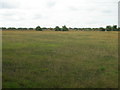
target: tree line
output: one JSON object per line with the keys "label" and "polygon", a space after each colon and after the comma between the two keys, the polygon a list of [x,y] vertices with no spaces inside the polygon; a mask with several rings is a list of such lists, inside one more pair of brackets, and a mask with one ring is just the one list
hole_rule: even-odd
{"label": "tree line", "polygon": [[2,27],[0,29],[3,30],[31,30],[42,31],[46,30],[57,31],[67,31],[71,30],[82,31],[120,31],[120,26],[118,29],[117,25],[109,26],[111,25],[107,26],[106,27],[106,28],[101,27],[99,28],[73,28],[69,27],[69,28],[64,25],[64,27],[63,25],[61,29],[59,26],[57,26],[54,28],[48,28],[44,27],[42,28],[39,26],[38,26],[35,28],[22,28],[8,27],[10,28]]}

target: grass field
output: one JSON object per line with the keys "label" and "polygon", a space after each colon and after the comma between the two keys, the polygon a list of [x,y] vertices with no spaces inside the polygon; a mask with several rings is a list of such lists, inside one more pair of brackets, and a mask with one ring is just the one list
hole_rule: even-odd
{"label": "grass field", "polygon": [[2,43],[3,55],[2,60],[3,58],[3,88],[113,88],[118,87],[118,32],[110,32],[88,31],[72,31],[66,32],[44,31],[40,32],[38,31],[3,31],[3,39]]}

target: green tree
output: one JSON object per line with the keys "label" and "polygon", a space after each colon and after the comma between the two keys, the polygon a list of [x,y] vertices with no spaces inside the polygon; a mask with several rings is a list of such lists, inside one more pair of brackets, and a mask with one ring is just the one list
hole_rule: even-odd
{"label": "green tree", "polygon": [[6,27],[3,27],[0,29],[5,30],[6,30]]}
{"label": "green tree", "polygon": [[26,28],[21,28],[24,30],[29,30]]}
{"label": "green tree", "polygon": [[62,27],[62,31],[68,31],[68,29],[65,25]]}
{"label": "green tree", "polygon": [[7,28],[7,30],[16,30],[16,28],[14,27],[11,27]]}
{"label": "green tree", "polygon": [[45,27],[43,27],[42,30],[47,30],[47,28]]}
{"label": "green tree", "polygon": [[120,27],[118,27],[118,31],[120,31]]}
{"label": "green tree", "polygon": [[105,28],[101,27],[100,26],[100,31],[105,31]]}
{"label": "green tree", "polygon": [[60,29],[59,26],[56,26],[55,29],[55,31],[61,31],[61,27]]}
{"label": "green tree", "polygon": [[113,31],[117,31],[117,25],[113,25],[112,29]]}
{"label": "green tree", "polygon": [[34,30],[34,28],[28,28],[28,30]]}
{"label": "green tree", "polygon": [[42,28],[39,26],[38,26],[34,29],[37,31],[42,31]]}
{"label": "green tree", "polygon": [[106,26],[106,30],[108,31],[112,31],[112,27],[110,26]]}

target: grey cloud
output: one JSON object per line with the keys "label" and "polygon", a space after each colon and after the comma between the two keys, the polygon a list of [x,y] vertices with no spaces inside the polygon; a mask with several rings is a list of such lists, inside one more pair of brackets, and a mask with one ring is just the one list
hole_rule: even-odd
{"label": "grey cloud", "polygon": [[74,11],[78,11],[79,9],[75,7],[71,6],[70,5],[69,10]]}
{"label": "grey cloud", "polygon": [[[33,25],[37,25],[41,22],[42,22],[41,25],[53,26],[57,24],[54,22],[59,22],[57,23],[58,25],[67,24],[73,26],[79,26],[82,22],[83,26],[85,24],[89,26],[96,25],[105,25],[110,23],[110,22],[114,24],[115,23],[117,22],[115,16],[117,13],[117,3],[115,8],[115,4],[111,3],[109,1],[114,1],[114,0],[102,0],[103,2],[95,2],[97,0],[84,0],[89,2],[86,5],[86,1],[85,3],[80,0],[0,0],[0,21],[5,24],[11,25],[13,24],[17,26],[21,25],[29,25],[29,26]],[[58,20],[59,17],[62,17],[62,19]],[[25,4],[29,1],[28,5]],[[104,2],[105,1],[107,2],[109,3],[104,3]],[[70,20],[70,22],[68,21],[66,20]],[[90,2],[93,1],[95,1],[94,2]],[[55,14],[57,13],[58,15]],[[86,18],[89,17],[91,18]],[[18,24],[19,21],[19,25]]]}
{"label": "grey cloud", "polygon": [[54,1],[50,1],[46,4],[48,5],[46,6],[50,8],[55,6],[56,4],[56,2]]}
{"label": "grey cloud", "polygon": [[25,18],[21,15],[17,15],[20,13],[14,12],[3,12],[5,13],[0,13],[0,18],[1,16],[0,20],[3,21],[9,21],[7,22],[11,21],[15,21],[24,20]]}
{"label": "grey cloud", "polygon": [[0,16],[5,16],[3,17],[7,16],[5,17],[10,16],[14,16],[15,13],[11,12],[13,13],[8,12],[6,13],[0,13]]}
{"label": "grey cloud", "polygon": [[37,15],[34,15],[33,19],[40,19],[44,17],[40,14],[35,14]]}
{"label": "grey cloud", "polygon": [[1,0],[0,3],[0,9],[11,9],[19,7],[17,6],[19,5],[12,4],[12,1],[11,3],[5,0]]}
{"label": "grey cloud", "polygon": [[106,13],[112,13],[112,11],[110,10],[104,10],[101,12]]}
{"label": "grey cloud", "polygon": [[71,6],[67,8],[71,11],[77,11],[82,12],[80,11],[89,12],[94,12],[99,11],[97,10],[93,7],[87,7],[83,8],[85,7],[78,7],[80,8],[77,7]]}

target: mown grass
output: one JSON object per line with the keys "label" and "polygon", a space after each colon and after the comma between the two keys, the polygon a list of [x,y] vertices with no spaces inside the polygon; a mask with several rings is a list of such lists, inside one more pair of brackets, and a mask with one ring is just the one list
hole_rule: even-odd
{"label": "mown grass", "polygon": [[72,31],[66,32],[44,31],[41,32],[37,31],[3,31],[3,40],[2,44],[3,44],[2,50],[3,50],[3,84],[3,88],[113,88],[118,87],[118,32],[104,32],[90,31],[92,32],[86,31]]}

